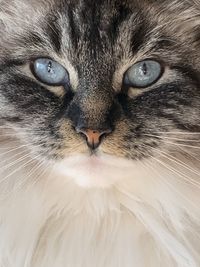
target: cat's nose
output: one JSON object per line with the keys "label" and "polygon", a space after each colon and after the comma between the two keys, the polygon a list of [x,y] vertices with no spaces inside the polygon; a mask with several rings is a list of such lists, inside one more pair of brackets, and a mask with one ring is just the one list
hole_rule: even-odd
{"label": "cat's nose", "polygon": [[92,149],[95,149],[100,145],[102,138],[111,133],[112,131],[111,129],[101,130],[103,131],[89,129],[81,128],[76,128],[76,130],[77,132],[82,134],[85,135],[88,146]]}

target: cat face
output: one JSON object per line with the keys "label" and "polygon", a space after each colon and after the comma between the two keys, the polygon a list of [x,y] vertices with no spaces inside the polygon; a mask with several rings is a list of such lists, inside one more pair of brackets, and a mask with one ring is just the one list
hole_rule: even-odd
{"label": "cat face", "polygon": [[[0,113],[1,124],[7,129],[14,129],[17,137],[28,144],[32,152],[47,160],[57,162],[82,155],[82,165],[87,165],[86,159],[92,156],[89,164],[95,166],[98,156],[108,161],[112,158],[116,160],[113,168],[117,167],[118,159],[128,160],[132,162],[145,160],[164,153],[184,154],[181,144],[190,146],[199,141],[200,115],[199,69],[200,19],[197,3],[184,1],[129,1],[44,1],[26,1],[20,4],[16,1],[2,1],[2,7],[0,23],[0,100],[1,104]],[[94,168],[94,173],[98,170]]]}

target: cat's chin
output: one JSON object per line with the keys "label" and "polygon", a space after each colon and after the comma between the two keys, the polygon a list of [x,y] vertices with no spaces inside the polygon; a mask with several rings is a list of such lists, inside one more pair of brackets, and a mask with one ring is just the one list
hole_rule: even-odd
{"label": "cat's chin", "polygon": [[88,188],[89,187],[102,187],[104,188],[112,186],[120,180],[131,176],[131,170],[134,164],[133,161],[125,160],[125,159],[107,155],[103,154],[99,156],[79,155],[68,157],[64,159],[60,162],[56,164],[54,170],[57,175],[65,177],[69,179],[73,179],[77,185]]}

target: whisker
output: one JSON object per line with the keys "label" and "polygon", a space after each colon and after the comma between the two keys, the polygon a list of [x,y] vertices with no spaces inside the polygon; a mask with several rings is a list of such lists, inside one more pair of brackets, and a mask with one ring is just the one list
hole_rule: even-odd
{"label": "whisker", "polygon": [[[150,169],[159,176],[159,180],[160,179],[173,191],[183,199],[187,202],[191,204],[195,209],[198,208],[198,205],[197,205],[188,198],[186,198],[184,194],[181,193],[181,191],[179,191],[171,184],[170,183],[166,178],[165,180],[165,177],[160,174],[156,169],[157,168],[153,168],[149,163],[145,162],[145,164],[147,164]],[[153,156],[152,159],[153,161],[157,161],[156,160]]]}
{"label": "whisker", "polygon": [[170,131],[163,132],[161,131],[155,131],[160,134],[166,134],[164,135],[169,134],[173,134],[188,135],[200,135],[200,132],[184,132]]}
{"label": "whisker", "polygon": [[21,187],[22,189],[22,187],[28,179],[29,178],[34,174],[37,173],[38,170],[42,169],[43,172],[42,166],[46,164],[44,160],[40,162],[40,160],[36,165],[35,164],[33,168],[31,168],[25,177],[22,181],[21,180],[19,185],[18,183],[18,187],[15,187],[15,191],[19,190]]}
{"label": "whisker", "polygon": [[190,166],[181,161],[168,153],[163,151],[161,151],[155,148],[153,148],[153,150],[160,154],[162,156],[179,165],[183,167],[188,170],[197,175],[200,175],[200,173],[191,168],[190,167]]}
{"label": "whisker", "polygon": [[160,136],[152,134],[143,134],[146,136],[159,138],[157,139],[159,139],[175,140],[176,141],[191,142],[198,142],[199,144],[200,141],[195,139],[188,139],[190,140],[186,139],[181,139],[173,137],[162,136],[164,135]]}
{"label": "whisker", "polygon": [[39,174],[34,178],[37,178],[32,181],[34,182],[29,185],[30,186],[34,186],[45,173],[50,172],[50,171],[47,167],[49,167],[48,164],[47,166],[46,168],[41,170]]}
{"label": "whisker", "polygon": [[153,159],[155,160],[170,171],[175,174],[180,178],[183,179],[188,185],[188,181],[191,185],[198,187],[200,190],[200,183],[194,180],[190,180],[192,179],[188,176],[177,170],[165,163],[164,163],[160,160],[151,156],[151,158],[155,158]]}
{"label": "whisker", "polygon": [[[180,177],[186,182],[188,183],[188,182],[193,185],[196,186],[200,187],[200,183],[188,176],[178,170],[174,168],[170,165],[170,166],[165,163],[164,163],[160,160],[156,158],[154,158],[155,160],[164,166],[168,168],[168,170],[169,170]],[[143,146],[147,148],[149,146],[144,145]],[[199,176],[199,173],[195,173],[195,174]],[[152,148],[152,150],[155,150],[155,148]],[[160,153],[162,153],[161,150]],[[166,156],[165,156],[166,158],[168,157]],[[167,159],[170,160],[170,158]],[[150,157],[152,157],[151,155]]]}
{"label": "whisker", "polygon": [[18,171],[21,170],[30,164],[34,162],[34,160],[35,160],[41,156],[39,155],[35,157],[30,159],[29,161],[22,165],[21,165],[13,171],[6,176],[1,180],[0,179],[0,184],[7,180],[7,179]]}
{"label": "whisker", "polygon": [[[26,145],[22,145],[20,146],[7,151],[4,153],[0,153],[0,156],[4,156],[10,153],[21,149],[24,148],[29,147]],[[16,155],[18,155],[17,153]],[[5,147],[5,149],[6,149],[6,148]],[[24,151],[23,150],[23,152],[24,152]]]}
{"label": "whisker", "polygon": [[179,150],[183,152],[185,156],[186,156],[186,155],[190,157],[196,161],[200,161],[200,159],[199,159],[197,154],[193,151],[184,149],[184,147],[179,147]]}
{"label": "whisker", "polygon": [[196,149],[200,149],[200,145],[198,148],[198,146],[194,146],[190,145],[177,143],[168,141],[165,140],[165,143],[177,146],[182,147],[180,146],[185,147]]}
{"label": "whisker", "polygon": [[[1,170],[4,170],[10,167],[11,167],[20,161],[21,161],[25,158],[29,156],[29,152],[31,151],[26,151],[25,150],[20,152],[16,154],[15,154],[10,157],[5,159],[6,160],[1,161],[1,163],[2,163],[12,160],[14,158],[15,158],[20,155],[25,153],[26,152],[26,154],[25,155],[21,157],[16,159],[15,161],[10,163],[5,166],[2,167]],[[0,157],[6,154],[8,153],[3,153],[3,155],[1,154],[0,153]],[[36,145],[35,147],[40,147],[40,145]]]}
{"label": "whisker", "polygon": [[[23,156],[18,158],[14,161],[9,163],[9,164],[6,165],[1,168],[1,171],[4,171],[11,167],[12,167],[18,163],[26,159],[27,158],[31,157],[30,156],[29,154],[27,154],[23,155]],[[6,159],[5,162],[8,161],[8,159]],[[10,158],[9,160],[10,161]]]}

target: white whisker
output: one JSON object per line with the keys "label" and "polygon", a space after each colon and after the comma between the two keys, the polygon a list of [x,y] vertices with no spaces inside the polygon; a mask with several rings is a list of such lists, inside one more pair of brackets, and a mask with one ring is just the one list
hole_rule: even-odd
{"label": "white whisker", "polygon": [[[182,192],[176,189],[178,188],[174,187],[171,183],[170,185],[169,179],[168,181],[165,177],[165,175],[160,175],[162,174],[158,172],[156,168],[154,168],[150,165],[151,164],[146,162],[144,163],[148,165],[148,169],[149,167],[159,178],[160,179],[170,188],[170,190],[174,191],[176,194],[177,195],[178,195],[187,202],[191,204],[191,205],[195,207],[195,210],[198,206],[199,205],[195,205],[190,199],[185,197],[185,195],[181,193]],[[156,158],[151,156],[152,160],[156,162]]]}
{"label": "white whisker", "polygon": [[[28,177],[29,179],[30,177],[34,179],[35,179],[35,175],[37,175],[37,171],[41,169],[42,169],[43,172],[42,166],[43,167],[46,164],[44,160],[40,162],[40,160],[35,166],[34,164],[33,168],[31,168],[25,177],[26,178],[21,181],[20,180],[20,185],[19,183],[17,188],[15,188],[15,191],[21,188],[23,185],[24,184],[28,181]],[[30,185],[30,180],[29,183]]]}
{"label": "white whisker", "polygon": [[200,183],[194,180],[191,180],[191,178],[183,173],[172,167],[160,160],[156,158],[153,159],[155,160],[159,163],[165,167],[170,171],[175,174],[175,175],[179,177],[180,181],[182,181],[181,179],[185,180],[183,181],[186,182],[188,184],[190,184],[194,186],[199,188],[200,190]]}
{"label": "white whisker", "polygon": [[184,132],[172,131],[168,131],[164,132],[160,131],[156,131],[156,133],[167,135],[168,134],[175,135],[179,134],[180,135],[200,135],[200,132],[188,132],[184,131],[186,132],[182,131]]}
{"label": "white whisker", "polygon": [[[7,180],[8,178],[17,172],[24,169],[25,167],[33,163],[35,159],[36,160],[38,158],[40,158],[40,155],[36,156],[35,157],[30,159],[29,161],[25,162],[25,164],[21,165],[17,168],[2,179],[0,180],[0,184]],[[29,157],[28,155],[27,158]]]}
{"label": "white whisker", "polygon": [[153,137],[163,140],[161,139],[173,140],[178,141],[182,142],[180,141],[185,142],[195,142],[199,143],[200,141],[196,139],[183,139],[172,137],[165,136],[161,135],[161,136],[150,134],[143,134],[146,136]]}
{"label": "white whisker", "polygon": [[182,144],[174,142],[166,141],[167,140],[163,141],[167,144],[168,144],[181,147],[181,146],[184,147],[196,149],[200,149],[200,146],[195,146],[184,144]]}
{"label": "white whisker", "polygon": [[181,161],[176,158],[168,153],[167,153],[163,151],[158,150],[160,149],[153,148],[152,149],[158,153],[163,157],[164,157],[177,164],[197,175],[200,175],[200,173],[193,169],[188,165]]}

